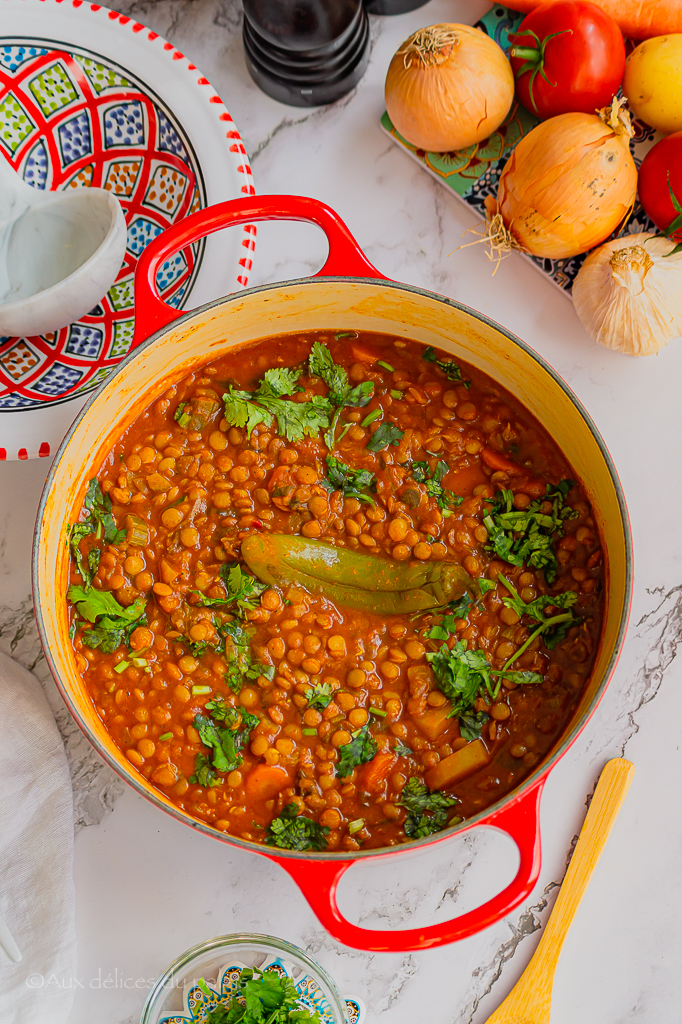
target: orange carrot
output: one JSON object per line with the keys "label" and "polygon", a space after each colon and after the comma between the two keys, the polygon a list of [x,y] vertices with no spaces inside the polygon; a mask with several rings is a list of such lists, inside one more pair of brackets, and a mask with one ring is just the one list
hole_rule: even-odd
{"label": "orange carrot", "polygon": [[377,753],[374,758],[363,767],[360,782],[361,788],[371,792],[377,790],[381,784],[387,777],[396,761],[395,755],[390,752]]}
{"label": "orange carrot", "polygon": [[[682,0],[591,0],[615,20],[626,37],[640,40],[672,33],[682,33]],[[505,0],[507,6],[524,13],[533,10],[541,4],[558,0]]]}
{"label": "orange carrot", "polygon": [[275,798],[289,783],[289,774],[283,767],[262,764],[253,768],[247,776],[245,785],[247,796],[254,801],[263,802]]}
{"label": "orange carrot", "polygon": [[519,465],[511,460],[487,447],[484,447],[481,453],[482,460],[491,468],[498,471],[503,471],[514,474],[519,474],[524,471]]}
{"label": "orange carrot", "polygon": [[377,355],[357,344],[353,344],[351,347],[352,356],[356,362],[375,363],[377,360]]}

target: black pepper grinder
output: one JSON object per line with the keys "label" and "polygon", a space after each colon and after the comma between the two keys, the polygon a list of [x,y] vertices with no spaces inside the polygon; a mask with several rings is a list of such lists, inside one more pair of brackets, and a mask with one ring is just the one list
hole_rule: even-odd
{"label": "black pepper grinder", "polygon": [[369,60],[370,46],[369,22],[362,0],[243,0],[244,14],[243,37],[247,66],[254,81],[264,92],[280,102],[295,106],[308,107],[332,103],[354,88],[364,74]]}
{"label": "black pepper grinder", "polygon": [[395,15],[410,12],[424,6],[429,0],[365,0],[365,6],[368,13],[379,15]]}

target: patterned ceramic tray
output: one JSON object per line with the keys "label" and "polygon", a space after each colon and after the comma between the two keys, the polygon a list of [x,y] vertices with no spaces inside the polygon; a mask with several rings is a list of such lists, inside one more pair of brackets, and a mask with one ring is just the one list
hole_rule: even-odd
{"label": "patterned ceramic tray", "polygon": [[[394,128],[386,112],[381,119],[381,128],[433,176],[484,218],[485,212],[484,203],[486,196],[496,194],[500,174],[512,150],[519,140],[538,123],[538,119],[515,101],[506,120],[495,133],[485,140],[464,150],[448,153],[430,153],[412,146]],[[506,52],[510,49],[509,34],[515,32],[525,15],[496,5],[476,25],[497,41]],[[573,281],[585,256],[581,255],[563,260],[544,259],[530,256],[526,257],[566,293],[570,294]],[[633,156],[638,167],[646,153],[660,136],[647,126],[634,120],[635,135],[632,141]],[[637,204],[625,229],[626,233],[653,230],[654,226]]]}
{"label": "patterned ceramic tray", "polygon": [[[0,159],[6,159],[34,188],[51,189],[97,186],[112,190],[123,206],[128,226],[127,252],[116,282],[98,305],[76,323],[44,337],[0,339],[0,460],[51,455],[88,395],[129,350],[134,330],[134,269],[146,244],[172,223],[203,206],[255,192],[246,151],[230,114],[200,71],[167,41],[127,16],[80,0],[0,0]],[[255,225],[217,235],[183,251],[164,264],[156,280],[165,300],[178,307],[193,306],[247,285],[255,244]]]}

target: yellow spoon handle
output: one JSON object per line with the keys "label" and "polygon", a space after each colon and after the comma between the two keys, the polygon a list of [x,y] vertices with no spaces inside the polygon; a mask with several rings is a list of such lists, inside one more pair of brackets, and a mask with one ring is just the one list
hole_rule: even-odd
{"label": "yellow spoon handle", "polygon": [[523,1021],[532,1024],[549,1021],[553,980],[562,946],[634,776],[635,766],[625,759],[612,759],[606,765],[600,777],[558,896],[540,942],[527,968],[510,994],[489,1019],[488,1024],[510,1024]]}

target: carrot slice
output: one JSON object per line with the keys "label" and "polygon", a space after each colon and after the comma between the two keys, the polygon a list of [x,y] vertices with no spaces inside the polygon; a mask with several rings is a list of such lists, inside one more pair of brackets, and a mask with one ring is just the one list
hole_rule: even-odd
{"label": "carrot slice", "polygon": [[374,791],[378,789],[383,781],[386,779],[397,759],[393,753],[389,752],[377,753],[374,758],[364,766],[361,772],[360,783],[361,788],[370,791]]}
{"label": "carrot slice", "polygon": [[489,448],[485,446],[481,453],[481,458],[491,469],[499,471],[505,471],[514,474],[520,474],[524,471],[518,464]]}
{"label": "carrot slice", "polygon": [[247,796],[253,801],[262,802],[275,798],[289,783],[289,774],[283,767],[262,764],[254,767],[247,776],[245,786]]}
{"label": "carrot slice", "polygon": [[352,344],[351,349],[352,355],[355,361],[374,364],[377,360],[377,355],[357,344]]}
{"label": "carrot slice", "polygon": [[439,790],[450,787],[488,764],[490,760],[490,756],[483,742],[479,739],[469,743],[444,759],[426,773],[424,777],[426,783],[431,790]]}

